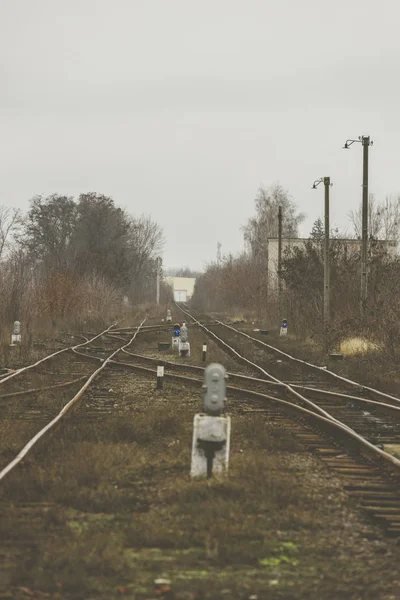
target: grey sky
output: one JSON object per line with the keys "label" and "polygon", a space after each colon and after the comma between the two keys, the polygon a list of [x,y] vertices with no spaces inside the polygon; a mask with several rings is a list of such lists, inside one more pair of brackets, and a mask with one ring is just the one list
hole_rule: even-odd
{"label": "grey sky", "polygon": [[308,214],[301,233],[307,235],[314,220],[323,213],[323,190],[311,191],[311,184],[318,176],[332,176],[332,224],[349,229],[347,214],[361,199],[361,145],[353,145],[351,152],[340,149],[346,139],[369,133],[374,141],[370,156],[370,190],[382,199],[386,193],[400,193],[399,147],[400,37],[398,33],[400,10],[398,0],[337,0],[334,4],[318,0],[201,0],[4,0],[0,1],[0,72],[2,87],[0,97],[1,154],[0,158],[1,204],[27,208],[29,198],[38,193],[48,194],[56,192],[74,195],[88,190],[108,194],[134,214],[148,213],[163,226],[166,238],[164,262],[167,267],[189,265],[196,269],[215,257],[218,240],[224,253],[242,248],[241,226],[252,213],[258,186],[278,181],[290,191],[300,210]]}

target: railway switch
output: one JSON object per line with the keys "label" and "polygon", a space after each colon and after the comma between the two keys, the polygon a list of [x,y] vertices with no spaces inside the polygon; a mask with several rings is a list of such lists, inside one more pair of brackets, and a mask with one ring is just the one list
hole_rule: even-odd
{"label": "railway switch", "polygon": [[205,369],[204,392],[204,409],[206,414],[196,414],[194,418],[194,427],[192,449],[191,478],[210,478],[213,473],[225,473],[228,469],[230,441],[230,434],[231,424],[230,417],[222,414],[224,409],[226,392],[226,382],[227,376],[225,368],[219,364],[211,364]]}

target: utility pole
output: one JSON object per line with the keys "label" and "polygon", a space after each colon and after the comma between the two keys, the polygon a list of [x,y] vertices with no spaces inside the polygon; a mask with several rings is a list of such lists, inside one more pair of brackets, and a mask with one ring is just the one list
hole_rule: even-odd
{"label": "utility pole", "polygon": [[330,235],[329,226],[329,199],[330,177],[324,177],[325,196],[324,219],[325,230],[324,243],[324,330],[326,334],[330,318],[330,279],[329,256]]}
{"label": "utility pole", "polygon": [[370,136],[359,136],[358,140],[347,139],[343,149],[348,149],[354,143],[360,142],[363,147],[363,181],[362,185],[363,189],[362,202],[362,230],[361,253],[361,296],[360,301],[361,315],[364,316],[367,308],[367,288],[368,244],[368,160],[369,146],[374,144],[370,139]]}
{"label": "utility pole", "polygon": [[361,261],[361,313],[364,317],[366,311],[367,303],[367,272],[368,250],[368,151],[370,143],[370,136],[362,136],[363,154],[363,183],[362,206],[362,238]]}
{"label": "utility pole", "polygon": [[160,274],[161,262],[161,258],[157,256],[156,263],[156,300],[157,306],[160,302]]}
{"label": "utility pole", "polygon": [[279,206],[278,213],[278,274],[278,312],[279,328],[281,325],[281,312],[282,290],[282,281],[281,277],[282,259],[282,208],[283,207]]}
{"label": "utility pole", "polygon": [[330,318],[330,266],[329,262],[330,236],[329,214],[330,210],[330,206],[329,191],[331,186],[330,177],[323,177],[313,183],[312,189],[316,189],[319,184],[323,182],[325,190],[324,197],[324,276],[323,312],[323,323],[325,343],[327,352],[329,350],[328,329]]}

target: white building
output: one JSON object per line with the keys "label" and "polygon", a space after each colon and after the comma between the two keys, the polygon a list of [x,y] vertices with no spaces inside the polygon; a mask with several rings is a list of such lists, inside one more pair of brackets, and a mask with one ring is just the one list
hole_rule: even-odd
{"label": "white building", "polygon": [[194,289],[196,278],[180,277],[166,277],[165,280],[170,287],[172,288],[175,302],[187,302],[193,296]]}

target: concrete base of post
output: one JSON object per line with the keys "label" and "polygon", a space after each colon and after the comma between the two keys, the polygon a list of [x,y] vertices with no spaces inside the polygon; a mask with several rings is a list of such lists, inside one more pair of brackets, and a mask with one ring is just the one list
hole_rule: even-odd
{"label": "concrete base of post", "polygon": [[178,337],[172,337],[172,341],[171,346],[172,344],[172,350],[175,352],[179,352],[179,343],[180,341]]}
{"label": "concrete base of post", "polygon": [[171,316],[167,316],[166,318],[166,322],[169,323],[173,322],[172,321],[172,317]]}
{"label": "concrete base of post", "polygon": [[230,441],[231,421],[229,416],[212,416],[204,414],[196,414],[194,418],[194,423],[192,449],[191,471],[190,474],[192,478],[209,478],[214,474],[225,474],[228,470],[229,461]]}
{"label": "concrete base of post", "polygon": [[21,342],[21,334],[12,334],[11,337],[11,345],[20,344]]}
{"label": "concrete base of post", "polygon": [[188,342],[181,342],[180,340],[179,347],[179,352],[180,356],[186,356],[190,357],[190,343]]}
{"label": "concrete base of post", "polygon": [[280,330],[280,336],[288,335],[287,334],[287,328],[281,327]]}

